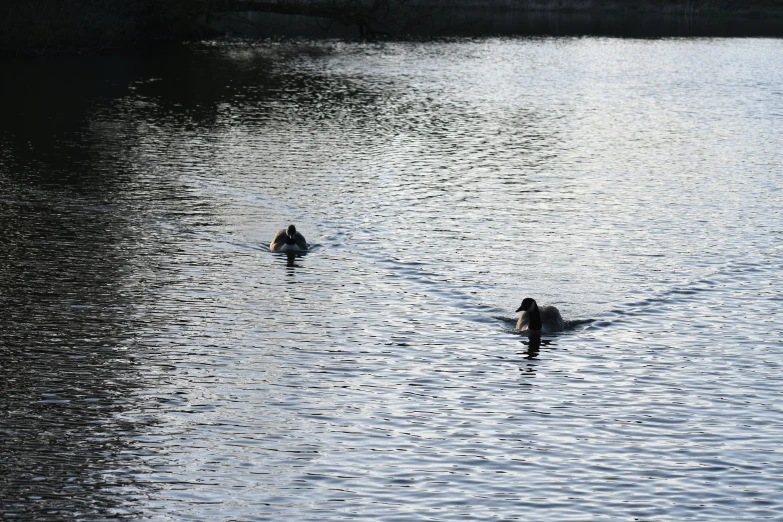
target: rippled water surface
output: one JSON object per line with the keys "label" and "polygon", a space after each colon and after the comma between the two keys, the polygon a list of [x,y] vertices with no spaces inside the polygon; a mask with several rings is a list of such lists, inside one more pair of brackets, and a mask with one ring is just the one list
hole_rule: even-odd
{"label": "rippled water surface", "polygon": [[[207,46],[147,54],[3,62],[0,132],[0,519],[49,520],[143,519],[148,520],[783,520],[783,315],[783,192],[783,41],[772,39],[697,39],[507,38],[371,44],[330,41]],[[526,295],[560,308],[570,328],[538,342],[514,332],[515,309]],[[315,247],[292,261],[268,250],[271,236],[293,222]]]}

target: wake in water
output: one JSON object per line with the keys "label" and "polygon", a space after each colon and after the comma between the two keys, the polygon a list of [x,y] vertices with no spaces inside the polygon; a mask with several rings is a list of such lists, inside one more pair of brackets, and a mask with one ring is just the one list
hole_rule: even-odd
{"label": "wake in water", "polygon": [[[762,273],[769,272],[771,281],[780,267],[771,262],[758,261],[760,262],[728,262],[705,277],[686,282],[677,283],[662,289],[648,297],[627,302],[607,312],[608,318],[593,322],[591,328],[603,328],[626,322],[637,321],[643,318],[660,315],[667,309],[701,301],[707,294],[715,294],[703,304],[710,307],[719,307],[728,297],[722,294],[726,292],[739,291],[749,283],[757,284]],[[683,317],[683,324],[689,323],[689,317]],[[764,293],[760,288],[759,295]]]}
{"label": "wake in water", "polygon": [[[590,319],[582,319],[568,320],[564,319],[564,328],[562,332],[546,333],[547,336],[556,336],[585,329],[583,328],[596,322],[596,319],[588,318]],[[492,315],[491,318],[504,324],[508,332],[523,335],[527,335],[527,334],[516,329],[518,318],[500,315]]]}

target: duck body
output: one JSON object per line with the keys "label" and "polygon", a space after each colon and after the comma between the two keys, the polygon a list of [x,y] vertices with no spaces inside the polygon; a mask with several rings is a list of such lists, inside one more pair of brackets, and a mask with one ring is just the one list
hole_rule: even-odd
{"label": "duck body", "polygon": [[296,231],[295,225],[291,225],[286,229],[279,230],[276,234],[269,247],[272,252],[300,252],[308,250],[308,245],[303,235]]}
{"label": "duck body", "polygon": [[516,329],[520,331],[532,333],[538,333],[543,332],[547,333],[558,332],[564,330],[565,325],[559,310],[553,306],[546,306],[539,308],[535,300],[531,298],[525,298],[520,307],[515,311],[522,312],[516,325]]}

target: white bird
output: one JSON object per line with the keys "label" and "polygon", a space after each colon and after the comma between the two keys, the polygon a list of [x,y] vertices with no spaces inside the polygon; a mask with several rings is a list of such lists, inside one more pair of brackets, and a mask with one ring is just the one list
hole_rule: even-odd
{"label": "white bird", "polygon": [[539,309],[538,305],[534,299],[528,297],[523,300],[521,306],[515,311],[522,312],[516,325],[516,330],[532,333],[539,333],[542,331],[549,333],[556,332],[564,330],[565,326],[564,322],[558,309],[553,306],[545,306]]}

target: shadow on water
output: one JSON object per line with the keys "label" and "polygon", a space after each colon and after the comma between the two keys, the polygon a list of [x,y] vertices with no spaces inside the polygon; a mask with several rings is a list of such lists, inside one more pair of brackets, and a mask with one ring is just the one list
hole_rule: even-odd
{"label": "shadow on water", "polygon": [[150,364],[138,362],[153,354],[141,339],[161,329],[166,318],[144,313],[151,305],[151,288],[162,286],[165,274],[154,267],[159,252],[144,238],[146,225],[139,209],[121,203],[133,174],[118,161],[110,166],[100,148],[102,131],[92,126],[91,114],[109,99],[122,94],[135,73],[134,60],[123,61],[123,67],[98,57],[80,61],[59,60],[49,65],[30,62],[5,63],[11,81],[0,81],[0,96],[15,103],[4,103],[0,137],[0,318],[0,517],[30,520],[111,519],[135,516],[134,504],[119,490],[140,492],[133,475],[144,469],[134,437],[144,433],[154,421],[140,413],[145,407],[139,393],[149,384]]}
{"label": "shadow on water", "polygon": [[[156,401],[143,398],[161,377],[154,361],[162,332],[169,328],[176,310],[166,310],[156,300],[157,291],[168,286],[177,272],[167,265],[168,253],[180,236],[209,226],[209,209],[200,204],[192,217],[183,215],[180,201],[192,197],[172,180],[178,173],[145,162],[139,151],[154,141],[161,154],[179,154],[172,144],[149,135],[170,124],[183,132],[216,125],[221,101],[230,98],[236,85],[247,85],[258,99],[278,90],[280,78],[267,74],[263,55],[251,61],[214,59],[190,52],[172,51],[155,56],[67,57],[49,60],[22,59],[3,62],[0,97],[15,102],[2,104],[0,123],[0,317],[0,470],[0,513],[3,518],[46,520],[135,518],[139,513],[134,499],[147,495],[137,477],[148,467],[149,449],[136,440],[149,434],[155,423]],[[291,273],[301,266],[301,255],[285,259]],[[157,240],[169,231],[176,237],[169,245]],[[138,99],[152,99],[155,103],[138,103]]]}
{"label": "shadow on water", "polygon": [[[186,132],[215,125],[221,103],[231,99],[239,86],[253,86],[247,89],[256,99],[265,99],[270,93],[280,91],[281,81],[305,81],[296,77],[284,79],[272,74],[263,53],[256,53],[247,61],[230,57],[214,58],[176,45],[154,54],[145,53],[47,58],[6,58],[0,64],[0,98],[7,101],[0,108],[0,183],[11,180],[36,186],[63,185],[79,190],[84,186],[89,192],[101,187],[107,190],[125,189],[127,165],[118,164],[111,175],[84,167],[98,160],[123,162],[122,158],[105,155],[108,148],[116,146],[130,148],[156,130],[158,125],[174,125]],[[119,128],[129,118],[149,124],[147,128]],[[116,113],[109,119],[99,117],[108,110]]]}
{"label": "shadow on water", "polygon": [[4,260],[0,278],[0,397],[3,418],[0,422],[1,512],[27,519],[71,519],[77,512],[84,518],[129,515],[133,511],[109,490],[129,485],[134,451],[132,437],[146,421],[128,413],[137,408],[134,397],[143,383],[140,368],[131,356],[140,330],[154,327],[153,321],[139,320],[134,311],[140,304],[127,278],[133,262],[124,243],[132,240],[126,225],[105,214],[92,213],[75,203],[46,191],[33,196],[16,194],[0,203],[0,256]]}

